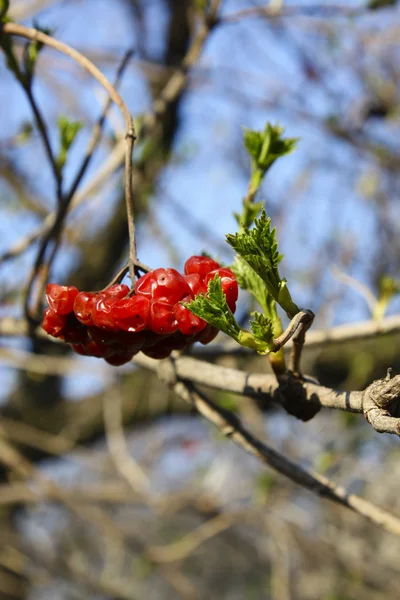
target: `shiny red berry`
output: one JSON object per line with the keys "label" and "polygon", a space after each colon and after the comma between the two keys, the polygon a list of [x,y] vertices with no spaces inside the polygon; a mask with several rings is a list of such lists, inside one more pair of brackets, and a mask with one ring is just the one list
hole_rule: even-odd
{"label": "shiny red berry", "polygon": [[185,280],[188,284],[191,290],[191,292],[194,296],[203,294],[203,295],[207,293],[207,288],[204,284],[203,280],[199,273],[194,273],[184,276]]}
{"label": "shiny red berry", "polygon": [[74,311],[75,315],[79,321],[85,325],[90,326],[94,324],[92,318],[92,311],[96,300],[97,294],[83,291],[78,293],[75,299],[74,304]]}
{"label": "shiny red berry", "polygon": [[48,304],[53,311],[60,315],[66,315],[73,312],[74,302],[79,290],[73,286],[62,286],[51,283],[46,286],[46,296]]}
{"label": "shiny red berry", "polygon": [[50,308],[49,308],[44,311],[44,315],[42,323],[42,328],[50,335],[57,338],[62,336],[62,332],[65,325],[67,319],[66,315],[60,315]]}
{"label": "shiny red berry", "polygon": [[165,268],[154,269],[153,273],[156,283],[152,292],[152,298],[155,300],[166,303],[173,304],[180,301],[184,296],[191,293],[190,287],[181,274],[174,269],[170,268],[164,269]]}
{"label": "shiny red berry", "polygon": [[218,269],[220,267],[219,263],[208,257],[204,256],[191,256],[185,263],[184,267],[184,271],[185,275],[193,274],[198,273],[202,279],[211,271]]}
{"label": "shiny red berry", "polygon": [[168,334],[173,333],[178,330],[178,325],[173,310],[173,305],[156,301],[151,302],[149,321],[149,328],[154,332],[160,334]]}
{"label": "shiny red berry", "polygon": [[117,299],[111,297],[107,297],[104,293],[100,293],[94,301],[92,309],[92,321],[96,327],[105,329],[109,331],[117,331],[121,328],[116,324],[113,311],[113,307]]}
{"label": "shiny red berry", "polygon": [[129,292],[130,291],[128,286],[124,284],[116,284],[109,287],[98,294],[108,298],[121,299],[125,298]]}
{"label": "shiny red berry", "polygon": [[[202,331],[205,327],[207,323],[202,319],[195,315],[187,308],[178,302],[174,307],[174,314],[181,332],[186,335],[193,335]],[[186,303],[190,302],[193,298],[193,296],[186,296],[182,301]]]}
{"label": "shiny red berry", "polygon": [[136,294],[130,297],[115,301],[112,306],[112,316],[117,326],[124,331],[135,332],[139,332],[146,328],[149,321],[150,305],[151,301],[147,297],[140,294]]}
{"label": "shiny red berry", "polygon": [[147,273],[139,278],[136,283],[135,290],[136,294],[140,294],[146,296],[150,298],[152,297],[153,290],[156,285],[156,281],[153,270],[152,272]]}

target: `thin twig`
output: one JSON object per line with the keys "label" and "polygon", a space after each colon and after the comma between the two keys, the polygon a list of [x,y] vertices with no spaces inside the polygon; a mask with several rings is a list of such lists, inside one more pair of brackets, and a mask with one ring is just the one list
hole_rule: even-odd
{"label": "thin twig", "polygon": [[[125,170],[125,192],[130,244],[129,263],[132,285],[134,287],[135,281],[134,265],[137,259],[135,234],[132,181],[132,153],[134,141],[136,137],[132,117],[125,103],[115,88],[98,68],[86,57],[66,44],[46,34],[35,29],[12,23],[3,23],[1,29],[0,34],[14,35],[40,42],[68,56],[91,74],[106,90],[111,98],[118,106],[123,116],[126,131]],[[33,282],[39,270],[48,242],[43,244],[39,250],[32,275],[29,280],[27,298],[25,303],[26,315],[32,321],[29,311],[29,297]],[[56,236],[67,212],[69,203],[63,202],[60,206],[55,222],[48,235],[50,239]]]}
{"label": "thin twig", "polygon": [[[110,95],[108,97],[101,114],[94,126],[84,159],[80,168],[66,196],[67,199],[71,200],[75,193],[87,169],[97,147],[101,139],[103,129],[106,118],[112,104],[112,99]],[[134,49],[129,49],[125,54],[117,71],[115,79],[113,83],[114,88],[117,89],[126,68],[134,53]]]}

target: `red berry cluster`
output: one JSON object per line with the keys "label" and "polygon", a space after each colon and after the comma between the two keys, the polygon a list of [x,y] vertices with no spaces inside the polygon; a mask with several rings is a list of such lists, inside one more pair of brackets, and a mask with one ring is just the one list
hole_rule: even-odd
{"label": "red berry cluster", "polygon": [[110,365],[119,366],[128,362],[140,351],[150,357],[160,359],[168,357],[173,350],[180,350],[197,341],[206,344],[214,339],[219,331],[189,311],[181,302],[189,302],[197,295],[206,294],[208,282],[218,274],[230,309],[235,312],[239,286],[231,269],[223,268],[214,260],[201,256],[192,256],[185,262],[184,275],[171,268],[159,268],[144,275],[137,280],[134,294],[130,295],[128,286],[121,284],[113,285],[100,292],[79,292],[76,287],[47,284],[46,295],[49,306],[45,311],[42,326],[47,333],[70,344],[76,353],[105,359]]}

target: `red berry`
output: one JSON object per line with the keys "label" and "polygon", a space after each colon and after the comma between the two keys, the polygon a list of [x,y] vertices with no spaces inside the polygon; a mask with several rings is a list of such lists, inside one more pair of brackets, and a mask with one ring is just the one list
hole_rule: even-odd
{"label": "red berry", "polygon": [[47,285],[46,290],[46,298],[51,309],[59,315],[66,315],[73,312],[74,301],[78,293],[78,288],[71,286],[61,286],[53,283]]}
{"label": "red berry", "polygon": [[97,294],[88,292],[81,291],[83,292],[79,292],[75,299],[74,304],[74,312],[78,320],[82,323],[88,326],[93,325],[92,314],[93,307],[97,297]]}
{"label": "red berry", "polygon": [[197,295],[206,294],[207,290],[206,286],[205,286],[202,277],[197,273],[193,273],[188,275],[186,274],[184,278],[188,284],[190,288],[193,295]]}
{"label": "red berry", "polygon": [[150,308],[149,327],[153,332],[160,334],[167,334],[174,333],[178,328],[178,324],[174,315],[173,308],[171,304],[164,303],[156,301],[153,301]]}
{"label": "red berry", "polygon": [[92,320],[94,324],[99,328],[103,328],[109,331],[118,331],[120,328],[117,326],[113,310],[113,306],[118,301],[112,297],[108,297],[104,294],[100,293],[94,301],[92,309]]}
{"label": "red berry", "polygon": [[205,256],[191,256],[186,262],[184,266],[184,271],[185,275],[193,274],[195,273],[199,274],[202,279],[211,271],[212,271],[221,267],[217,262],[210,258]]}
{"label": "red berry", "polygon": [[111,344],[112,348],[119,352],[124,350],[136,353],[142,349],[145,344],[147,331],[134,332],[124,331],[123,330],[113,334],[114,338]]}
{"label": "red berry", "polygon": [[169,336],[167,340],[164,341],[164,348],[172,350],[182,350],[187,347],[187,345],[192,341],[188,337],[184,335],[179,331],[176,331],[173,335]]}
{"label": "red berry", "polygon": [[218,335],[219,331],[218,329],[209,324],[207,324],[205,328],[198,334],[195,337],[195,341],[197,341],[205,345],[211,342]]}
{"label": "red berry", "polygon": [[152,299],[162,302],[172,304],[172,305],[181,300],[186,295],[191,293],[190,287],[181,274],[174,269],[170,268],[164,269],[165,268],[160,268],[153,271],[156,284],[153,289],[152,294]]}
{"label": "red berry", "polygon": [[88,353],[88,355],[93,356],[99,358],[105,358],[114,355],[114,350],[108,345],[92,340],[85,344],[85,348]]}
{"label": "red berry", "polygon": [[123,353],[119,353],[112,356],[108,357],[105,358],[106,362],[113,366],[121,366],[131,361],[133,354],[132,352],[125,352]]}
{"label": "red berry", "polygon": [[162,342],[159,343],[148,349],[143,349],[142,351],[145,355],[155,359],[163,359],[169,357],[172,351],[172,349],[167,346]]}
{"label": "red berry", "polygon": [[142,276],[137,280],[135,290],[136,294],[140,294],[145,296],[152,297],[153,290],[156,285],[156,280],[154,276],[154,272],[152,271]]}
{"label": "red berry", "polygon": [[150,305],[150,299],[140,294],[136,294],[131,297],[116,301],[112,306],[112,315],[117,326],[121,329],[131,332],[139,332],[146,328],[149,321]]}
{"label": "red berry", "polygon": [[83,344],[72,344],[71,346],[74,351],[78,354],[84,356],[89,356],[90,354],[86,348],[87,347]]}
{"label": "red berry", "polygon": [[126,297],[129,292],[129,288],[127,285],[123,284],[116,284],[109,287],[104,290],[98,294],[108,298],[121,299]]}
{"label": "red berry", "polygon": [[78,321],[73,313],[72,313],[67,316],[65,325],[62,332],[62,337],[65,342],[74,344],[85,343],[88,341],[88,332],[87,327],[83,325]]}
{"label": "red berry", "polygon": [[204,282],[207,287],[209,281],[215,277],[218,274],[221,279],[221,286],[226,298],[229,307],[233,306],[238,298],[238,285],[235,276],[231,270],[227,268],[222,268],[212,271],[205,277]]}
{"label": "red berry", "polygon": [[149,348],[153,347],[157,344],[162,340],[171,337],[171,334],[164,334],[166,335],[159,334],[149,330],[147,330],[143,333],[145,333],[145,340],[143,348]]}
{"label": "red berry", "polygon": [[64,326],[66,322],[66,315],[60,315],[50,308],[49,308],[44,311],[44,317],[42,323],[42,327],[46,332],[54,337],[61,337]]}
{"label": "red berry", "polygon": [[[187,308],[178,302],[174,307],[174,314],[179,326],[181,332],[186,335],[193,335],[199,332],[204,329],[207,323],[202,319],[195,315]],[[190,302],[193,298],[193,296],[186,296],[183,300],[184,303]]]}

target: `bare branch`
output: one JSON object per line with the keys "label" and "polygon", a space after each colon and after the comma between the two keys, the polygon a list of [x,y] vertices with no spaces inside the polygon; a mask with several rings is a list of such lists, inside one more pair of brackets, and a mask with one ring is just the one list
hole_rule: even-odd
{"label": "bare branch", "polygon": [[363,516],[376,525],[393,534],[400,536],[400,519],[354,494],[349,494],[345,488],[337,485],[327,478],[314,472],[307,471],[253,436],[242,424],[238,418],[230,412],[218,406],[204,395],[199,393],[196,389],[181,382],[172,383],[173,390],[183,399],[197,408],[200,414],[215,425],[220,431],[247,452],[253,455],[262,462],[318,496],[325,498],[344,506]]}

